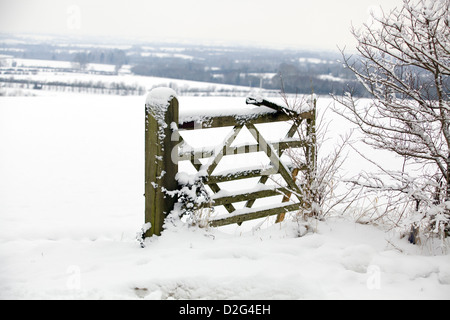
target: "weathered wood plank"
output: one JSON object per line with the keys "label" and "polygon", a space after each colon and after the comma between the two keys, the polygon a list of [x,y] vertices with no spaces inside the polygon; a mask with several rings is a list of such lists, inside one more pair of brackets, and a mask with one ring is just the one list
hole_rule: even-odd
{"label": "weathered wood plank", "polygon": [[[220,188],[217,184],[218,183],[210,183],[209,186],[214,193],[216,193],[220,192],[221,189]],[[236,210],[232,203],[227,203],[225,204],[224,205],[225,209],[230,213],[234,212]]]}
{"label": "weathered wood plank", "polygon": [[239,214],[239,210],[245,212],[249,209],[237,210],[234,215],[227,217],[222,217],[210,220],[210,226],[217,227],[237,223],[239,224],[246,221],[257,219],[288,212],[299,210],[300,205],[301,204],[297,203],[292,204],[285,204],[263,209],[259,210],[256,208],[246,213]]}
{"label": "weathered wood plank", "polygon": [[[201,159],[208,158],[214,156],[215,151],[209,147],[208,149],[202,148],[198,148],[190,150],[179,150],[179,161],[186,160],[192,161],[196,159]],[[224,155],[229,155],[244,154],[264,151],[260,144],[257,143],[253,144],[247,144],[235,146],[231,146],[226,148]],[[269,143],[279,150],[279,154],[283,152],[289,148],[300,148],[306,146],[307,142],[299,140],[286,139],[288,140],[282,140],[278,142],[267,142]]]}
{"label": "weathered wood plank", "polygon": [[277,172],[281,174],[281,175],[293,192],[300,194],[301,192],[295,182],[290,175],[289,170],[285,165],[280,159],[276,153],[271,150],[272,146],[269,144],[267,142],[253,124],[249,124],[248,127],[250,130],[249,131],[264,149],[264,150],[270,159],[273,165],[278,168]]}
{"label": "weathered wood plank", "polygon": [[223,146],[220,151],[220,152],[215,155],[214,158],[211,158],[206,166],[208,166],[206,170],[208,175],[211,175],[214,170],[217,166],[227,151],[227,150],[238,135],[243,127],[243,125],[236,125],[232,130],[231,135],[230,133],[224,142],[223,141]]}
{"label": "weathered wood plank", "polygon": [[[255,124],[271,122],[287,121],[291,120],[289,116],[283,113],[278,113],[274,112],[274,113],[261,114],[257,114],[252,116],[227,116],[209,117],[205,116],[201,121],[185,121],[183,120],[179,121],[179,130],[189,130],[210,128],[221,127],[226,127],[228,126],[233,127],[237,124],[249,124],[247,123]],[[310,112],[306,112],[299,115],[306,119],[311,117]]]}
{"label": "weathered wood plank", "polygon": [[[292,195],[292,191],[288,190],[282,200],[283,203],[288,202],[289,202]],[[283,221],[285,217],[285,212],[277,214],[276,223],[279,223]],[[298,174],[300,170],[298,169],[300,168],[294,168],[292,172],[292,177],[295,183]]]}
{"label": "weathered wood plank", "polygon": [[[258,184],[264,184],[268,181],[269,177],[268,175],[263,175],[265,176],[261,176],[258,182]],[[257,199],[250,199],[246,202],[245,207],[247,208],[251,208],[256,200]]]}
{"label": "weathered wood plank", "polygon": [[175,177],[178,171],[178,163],[171,158],[171,151],[176,145],[177,141],[171,141],[172,128],[164,124],[173,122],[178,120],[178,101],[175,94],[167,97],[168,101],[163,103],[168,103],[164,106],[158,105],[146,105],[145,108],[145,206],[145,222],[151,224],[151,228],[145,232],[145,237],[149,237],[153,235],[160,235],[163,229],[164,220],[166,216],[173,208],[176,201],[175,197],[170,197],[166,195],[166,190],[170,191],[178,189],[178,185]]}
{"label": "weathered wood plank", "polygon": [[262,175],[267,175],[276,174],[277,170],[274,168],[260,168],[262,169],[257,169],[238,171],[232,173],[220,175],[215,175],[209,176],[206,182],[207,184],[220,183],[249,178],[258,177]]}
{"label": "weathered wood plank", "polygon": [[268,189],[255,191],[251,192],[237,193],[232,195],[215,198],[213,198],[213,205],[216,206],[232,203],[244,201],[252,199],[256,199],[268,197],[281,195],[285,196],[290,191],[286,188],[276,188],[274,189]]}

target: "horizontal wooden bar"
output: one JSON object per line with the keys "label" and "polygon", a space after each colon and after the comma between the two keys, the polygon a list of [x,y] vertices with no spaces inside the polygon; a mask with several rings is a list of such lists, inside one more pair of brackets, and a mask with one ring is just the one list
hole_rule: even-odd
{"label": "horizontal wooden bar", "polygon": [[280,195],[285,195],[290,191],[286,188],[276,188],[274,189],[268,189],[255,191],[251,192],[239,193],[228,196],[219,197],[217,198],[213,198],[213,205],[216,206],[232,203],[262,198]]}
{"label": "horizontal wooden bar", "polygon": [[[232,216],[224,217],[217,218],[210,221],[210,226],[216,227],[223,226],[235,223],[243,223],[241,222],[257,219],[288,212],[299,210],[301,204],[299,203],[289,204],[285,204],[259,210],[257,208],[249,210],[248,208],[240,210],[235,211]],[[239,211],[246,212],[246,213],[239,214]]]}
{"label": "horizontal wooden bar", "polygon": [[[178,127],[179,130],[189,130],[211,128],[233,126],[240,123],[243,124],[251,123],[252,124],[256,124],[272,122],[287,121],[292,120],[292,118],[283,112],[274,112],[270,113],[266,113],[250,115],[224,116],[212,117],[204,116],[201,121],[195,120],[188,120],[180,119]],[[311,119],[313,115],[313,111],[306,111],[308,112],[299,113],[297,116],[301,119]]]}
{"label": "horizontal wooden bar", "polygon": [[[179,155],[179,160],[190,160],[208,158],[213,156],[214,152],[213,148],[198,148],[186,151],[180,150]],[[264,151],[260,144],[246,144],[244,145],[234,146],[226,148],[225,155],[245,154],[249,153],[260,152]],[[278,142],[268,142],[272,145],[278,145],[278,149],[282,152],[289,148],[298,148],[306,146],[307,143],[305,141],[289,139],[285,141],[282,140]]]}
{"label": "horizontal wooden bar", "polygon": [[207,178],[206,184],[213,184],[227,182],[237,180],[250,178],[257,177],[264,175],[268,175],[275,174],[278,172],[275,168],[271,167],[273,168],[263,169],[256,169],[240,171],[219,175],[212,175]]}

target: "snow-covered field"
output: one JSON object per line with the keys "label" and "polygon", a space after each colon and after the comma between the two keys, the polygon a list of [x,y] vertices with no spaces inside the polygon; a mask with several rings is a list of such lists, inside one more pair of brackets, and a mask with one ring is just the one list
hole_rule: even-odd
{"label": "snow-covered field", "polygon": [[[23,59],[8,57],[2,58],[0,54],[0,67],[3,63],[4,74],[2,78],[7,79],[6,83],[0,84],[0,96],[5,95],[16,95],[33,94],[26,89],[21,90],[26,82],[45,84],[63,84],[67,85],[53,90],[64,91],[69,92],[75,90],[69,85],[81,86],[85,89],[96,85],[100,85],[106,88],[113,88],[117,85],[122,85],[131,87],[135,89],[142,88],[149,90],[155,87],[168,86],[176,88],[178,92],[189,93],[193,95],[230,96],[244,96],[250,89],[246,86],[242,86],[167,78],[135,75],[130,72],[131,65],[124,65],[114,76],[115,65],[89,63],[84,72],[77,69],[72,69],[74,62],[64,61],[38,60],[32,59]],[[15,70],[13,75],[9,74],[10,69]],[[17,89],[12,91],[8,86]],[[15,80],[10,83],[11,79]],[[16,67],[12,67],[15,63]],[[14,81],[19,83],[14,84]],[[2,88],[4,92],[2,95]]]}
{"label": "snow-covered field", "polygon": [[[357,224],[349,217],[335,216],[321,222],[313,220],[307,227],[291,219],[275,226],[266,221],[259,230],[250,223],[219,229],[200,229],[183,226],[171,226],[158,238],[147,239],[145,248],[140,247],[135,237],[144,220],[144,97],[129,97],[59,93],[41,93],[34,97],[0,97],[0,299],[350,299],[450,299],[450,255],[433,255],[425,243],[414,247],[393,231],[387,232],[381,227]],[[245,104],[245,98],[201,97],[179,97],[181,107],[215,106],[223,109],[228,105]],[[335,135],[348,129],[336,120],[328,126]],[[363,164],[353,162],[351,157],[347,166],[356,172]],[[325,98],[318,100],[325,105],[330,102]]]}

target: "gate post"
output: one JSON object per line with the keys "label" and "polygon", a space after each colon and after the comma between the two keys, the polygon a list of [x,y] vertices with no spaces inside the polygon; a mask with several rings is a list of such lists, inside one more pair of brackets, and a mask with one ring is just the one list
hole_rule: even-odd
{"label": "gate post", "polygon": [[151,223],[150,229],[145,232],[145,237],[156,235],[160,236],[163,229],[164,220],[167,214],[171,212],[177,199],[175,194],[170,195],[166,192],[175,191],[179,187],[175,178],[178,171],[178,159],[172,159],[171,155],[173,147],[177,147],[178,141],[172,141],[172,133],[178,125],[179,107],[175,91],[169,88],[156,88],[149,93],[146,100],[145,111],[145,223]]}

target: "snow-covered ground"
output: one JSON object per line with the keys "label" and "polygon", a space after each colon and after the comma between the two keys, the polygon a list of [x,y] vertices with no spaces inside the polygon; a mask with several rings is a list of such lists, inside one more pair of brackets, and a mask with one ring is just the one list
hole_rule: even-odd
{"label": "snow-covered ground", "polygon": [[[113,75],[116,66],[107,64],[88,64],[84,72],[73,68],[74,63],[67,61],[38,60],[34,59],[23,59],[0,56],[0,66],[3,65],[4,73],[3,78],[8,80],[4,84],[6,92],[2,95],[7,95],[31,94],[27,89],[21,90],[24,92],[17,94],[17,91],[24,86],[23,83],[28,81],[33,83],[36,82],[42,84],[64,84],[68,87],[53,89],[60,91],[71,91],[70,85],[75,85],[89,87],[99,84],[106,88],[113,88],[119,84],[131,87],[135,89],[142,88],[149,90],[155,87],[168,86],[175,88],[181,93],[188,93],[197,95],[236,96],[244,96],[250,91],[249,87],[196,81],[167,78],[135,75],[130,72],[131,66],[127,65],[122,66],[117,75]],[[11,79],[19,83],[14,86],[15,90],[9,88]],[[2,86],[0,83],[0,97],[2,94]],[[15,70],[12,76],[10,69]],[[16,67],[12,67],[15,63]]]}
{"label": "snow-covered ground", "polygon": [[[275,226],[266,220],[258,229],[250,222],[219,229],[200,229],[178,225],[169,227],[160,238],[147,239],[146,248],[140,248],[136,235],[143,223],[144,207],[144,97],[129,97],[42,92],[36,97],[0,97],[0,299],[300,299],[450,299],[450,256],[439,254],[429,248],[428,243],[413,246],[393,230],[388,232],[381,227],[357,224],[349,217],[330,217],[324,221],[297,222],[291,219]],[[180,108],[195,108],[199,106],[222,108],[246,103],[244,98],[203,97],[180,97]],[[334,136],[348,129],[336,120],[328,125]],[[350,157],[349,169],[360,170],[362,164],[353,162]],[[325,98],[319,100],[324,105],[330,102]]]}

